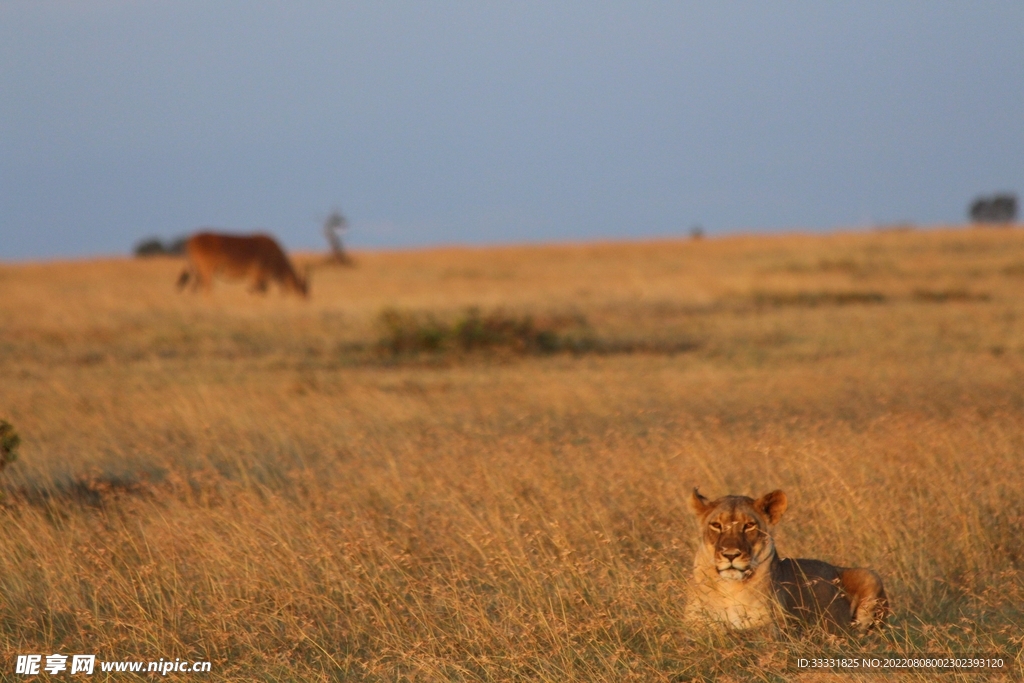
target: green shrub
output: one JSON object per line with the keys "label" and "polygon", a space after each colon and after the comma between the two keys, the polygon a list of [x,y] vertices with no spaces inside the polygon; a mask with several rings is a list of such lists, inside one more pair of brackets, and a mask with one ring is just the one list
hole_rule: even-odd
{"label": "green shrub", "polygon": [[378,324],[382,329],[378,344],[379,348],[388,351],[393,355],[398,355],[425,351],[432,352],[440,351],[446,340],[451,335],[450,330],[436,320],[432,315],[422,316],[390,308],[382,311],[378,319]]}
{"label": "green shrub", "polygon": [[[466,353],[490,350],[504,350],[519,354],[542,354],[574,349],[575,344],[556,330],[556,324],[538,325],[532,316],[514,316],[500,310],[484,313],[477,307],[470,307],[450,322],[441,321],[431,314],[421,314],[389,308],[382,311],[378,319],[380,331],[377,346],[378,350],[395,356],[420,353],[460,352]],[[573,319],[575,326],[586,326],[585,321]]]}

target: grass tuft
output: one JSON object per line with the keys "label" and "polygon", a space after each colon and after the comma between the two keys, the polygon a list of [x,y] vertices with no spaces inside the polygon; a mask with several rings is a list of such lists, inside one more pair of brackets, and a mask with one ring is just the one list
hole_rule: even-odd
{"label": "grass tuft", "polygon": [[756,306],[763,307],[782,307],[786,306],[803,307],[839,306],[855,304],[879,304],[887,302],[887,298],[884,294],[874,291],[853,291],[775,292],[757,291],[751,296]]}
{"label": "grass tuft", "polygon": [[933,303],[964,302],[981,302],[991,300],[991,295],[984,293],[972,292],[968,290],[960,288],[951,288],[938,290],[926,289],[915,289],[913,292],[913,298],[918,301]]}

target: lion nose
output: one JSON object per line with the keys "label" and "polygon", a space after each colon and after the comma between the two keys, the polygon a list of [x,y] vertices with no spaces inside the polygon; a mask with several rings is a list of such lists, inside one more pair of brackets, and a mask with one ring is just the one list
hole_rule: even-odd
{"label": "lion nose", "polygon": [[743,553],[737,549],[725,549],[721,551],[721,555],[725,558],[731,561],[739,557]]}

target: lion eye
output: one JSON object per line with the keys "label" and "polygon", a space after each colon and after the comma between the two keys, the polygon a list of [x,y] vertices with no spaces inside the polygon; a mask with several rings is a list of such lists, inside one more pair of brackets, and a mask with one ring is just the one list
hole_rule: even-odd
{"label": "lion eye", "polygon": [[757,524],[753,522],[747,522],[744,526],[744,531],[751,531],[757,529]]}
{"label": "lion eye", "polygon": [[709,526],[712,530],[717,532],[721,532],[722,528],[722,527],[718,522],[713,522],[709,524]]}

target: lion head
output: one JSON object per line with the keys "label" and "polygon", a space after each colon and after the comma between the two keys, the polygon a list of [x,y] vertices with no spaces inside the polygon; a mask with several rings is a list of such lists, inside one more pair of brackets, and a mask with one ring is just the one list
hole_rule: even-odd
{"label": "lion head", "polygon": [[697,552],[697,564],[709,568],[713,566],[719,578],[728,581],[744,581],[750,578],[760,566],[770,562],[776,553],[770,530],[780,519],[787,507],[787,497],[783,491],[775,490],[755,500],[746,496],[729,495],[711,502],[695,488],[689,504],[700,521],[702,543]]}

